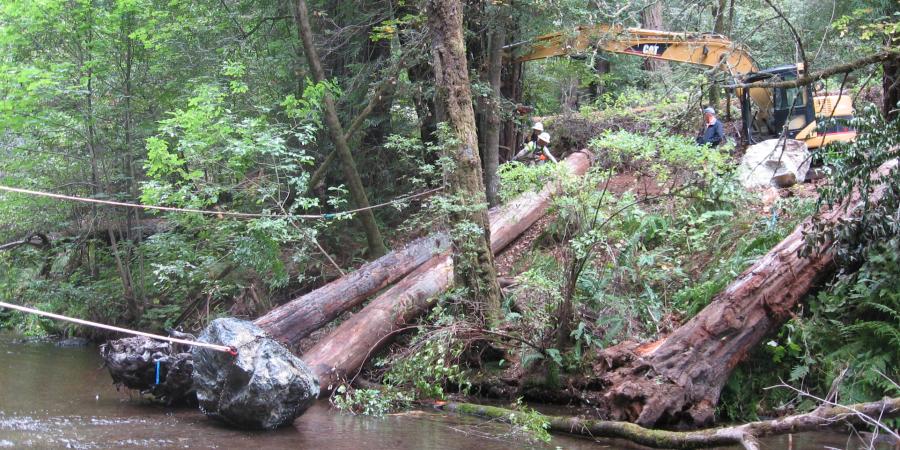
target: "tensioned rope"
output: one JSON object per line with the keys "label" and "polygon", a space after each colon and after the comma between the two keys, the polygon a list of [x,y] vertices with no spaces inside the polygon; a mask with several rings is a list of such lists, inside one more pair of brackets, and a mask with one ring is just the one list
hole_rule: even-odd
{"label": "tensioned rope", "polygon": [[164,336],[132,330],[80,319],[74,318],[8,303],[0,302],[0,307],[12,309],[31,314],[33,314],[74,323],[123,333],[147,337],[153,339],[182,344],[197,347],[203,347],[222,352],[228,353],[234,356],[237,355],[237,349],[227,346]]}
{"label": "tensioned rope", "polygon": [[5,186],[0,185],[0,191],[4,191],[63,200],[142,209],[203,214],[244,218],[288,218],[329,220],[335,217],[383,207],[420,197],[442,190],[443,186],[414,194],[399,197],[389,201],[366,207],[333,213],[315,214],[272,214],[220,211],[150,205],[80,197],[41,191],[30,190]]}

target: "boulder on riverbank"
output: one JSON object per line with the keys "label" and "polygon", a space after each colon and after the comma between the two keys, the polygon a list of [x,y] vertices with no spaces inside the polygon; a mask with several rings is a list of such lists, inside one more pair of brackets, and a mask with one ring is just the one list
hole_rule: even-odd
{"label": "boulder on riverbank", "polygon": [[313,404],[319,393],[319,381],[306,364],[252,323],[236,319],[225,318],[214,320],[200,336],[199,341],[237,348],[237,356],[204,347],[193,347],[194,370],[193,375],[194,386],[201,409],[209,416],[219,419],[233,426],[250,429],[270,429],[289,424]]}

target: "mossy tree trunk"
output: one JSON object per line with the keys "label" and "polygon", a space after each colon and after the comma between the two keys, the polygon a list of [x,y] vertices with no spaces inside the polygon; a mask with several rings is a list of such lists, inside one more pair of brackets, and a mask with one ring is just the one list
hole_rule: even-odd
{"label": "mossy tree trunk", "polygon": [[429,25],[432,41],[437,102],[444,109],[448,122],[450,135],[447,140],[447,150],[456,164],[446,176],[455,206],[450,213],[455,285],[466,289],[475,315],[492,324],[499,320],[500,304],[500,289],[490,245],[490,231],[474,113],[463,35],[463,16],[461,3],[457,0],[447,1],[429,0],[426,5]]}
{"label": "mossy tree trunk", "polygon": [[875,402],[846,405],[821,406],[812,412],[732,426],[691,431],[673,431],[645,428],[629,422],[595,420],[578,417],[556,416],[545,416],[534,412],[528,413],[498,407],[466,403],[449,402],[438,406],[441,410],[476,416],[505,423],[523,424],[544,422],[548,431],[556,433],[578,434],[592,438],[616,438],[625,439],[647,447],[685,449],[720,447],[731,445],[739,445],[748,450],[757,450],[761,447],[757,439],[765,436],[814,431],[851,424],[871,424],[862,417],[886,419],[900,414],[900,398],[886,398]]}
{"label": "mossy tree trunk", "polygon": [[[325,113],[325,120],[330,138],[340,159],[344,178],[347,183],[353,203],[356,208],[368,208],[370,205],[342,126],[339,119],[333,97],[327,91],[323,97]],[[322,82],[326,80],[325,74],[314,44],[312,31],[310,25],[307,6],[305,0],[297,0],[295,7],[295,19],[299,37],[302,41],[306,57],[315,81]],[[387,251],[373,214],[371,210],[360,211],[358,216],[366,235],[370,257],[379,257],[384,255]]]}

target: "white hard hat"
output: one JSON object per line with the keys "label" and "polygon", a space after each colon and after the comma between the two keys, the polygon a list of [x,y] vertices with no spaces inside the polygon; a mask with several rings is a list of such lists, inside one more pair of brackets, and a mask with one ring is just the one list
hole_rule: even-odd
{"label": "white hard hat", "polygon": [[536,122],[533,127],[532,129],[537,131],[542,132],[544,131],[544,127],[542,123],[540,122]]}
{"label": "white hard hat", "polygon": [[548,143],[550,142],[550,134],[546,132],[543,132],[538,136],[538,140],[541,141]]}

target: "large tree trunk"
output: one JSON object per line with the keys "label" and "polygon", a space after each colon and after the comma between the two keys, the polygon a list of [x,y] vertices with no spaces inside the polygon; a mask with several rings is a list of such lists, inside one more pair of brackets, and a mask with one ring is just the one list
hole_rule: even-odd
{"label": "large tree trunk", "polygon": [[[397,332],[405,329],[411,321],[428,310],[437,296],[451,285],[453,263],[447,253],[434,258],[369,303],[365,308],[343,323],[301,357],[319,377],[323,393],[332,390],[342,381],[353,377],[363,364]],[[539,193],[524,194],[507,206],[491,215],[491,250],[497,253],[538,220],[547,210],[555,185],[550,185]],[[579,152],[571,155],[563,162],[574,173],[580,175],[587,171],[590,164],[589,154]]]}
{"label": "large tree trunk", "polygon": [[[349,189],[355,208],[369,208],[369,202],[337,113],[333,98],[327,91],[323,97],[325,109],[325,120],[329,134],[341,163],[344,177]],[[303,43],[304,51],[313,76],[316,82],[324,82],[326,78],[314,44],[305,0],[297,0],[295,12],[295,19],[298,30],[298,34]],[[360,212],[358,217],[365,231],[370,257],[378,257],[384,255],[387,251],[377,225],[372,211],[367,209]]]}
{"label": "large tree trunk", "polygon": [[[791,314],[798,302],[826,275],[833,270],[833,257],[829,250],[831,243],[826,243],[808,258],[798,256],[798,252],[804,245],[804,232],[809,222],[797,226],[796,230],[748,269],[698,315],[676,330],[654,350],[643,356],[623,347],[604,350],[601,354],[601,380],[608,389],[601,399],[610,418],[631,421],[647,427],[677,425],[699,426],[711,423],[721,390],[735,366],[767,335],[777,330]],[[852,215],[859,198],[858,194],[843,206],[824,213],[820,219],[833,223]],[[881,166],[876,173],[882,176],[898,165],[896,159]],[[878,202],[886,187],[881,186],[868,196],[869,201]]]}
{"label": "large tree trunk", "polygon": [[492,97],[486,103],[486,115],[484,162],[485,166],[484,177],[487,199],[490,206],[495,206],[499,204],[499,177],[497,172],[499,165],[499,153],[501,126],[501,89],[502,57],[506,34],[503,25],[496,27],[490,36],[488,67],[488,81],[491,87]]}
{"label": "large tree trunk", "polygon": [[[653,30],[665,30],[662,17],[662,2],[659,0],[645,7],[641,12],[641,24],[642,28]],[[644,70],[655,72],[663,72],[665,76],[670,75],[670,69],[666,61],[653,58],[646,58],[643,62],[643,66]]]}
{"label": "large tree trunk", "polygon": [[454,279],[457,286],[465,289],[475,314],[489,323],[499,322],[500,304],[500,290],[493,258],[490,248],[490,231],[474,113],[463,34],[463,20],[462,5],[459,0],[429,0],[426,4],[429,29],[431,33],[437,103],[444,108],[453,138],[448,150],[455,164],[447,175],[452,201],[456,204],[449,214],[454,252]]}
{"label": "large tree trunk", "polygon": [[448,249],[448,237],[444,234],[437,234],[414,241],[402,249],[391,252],[330,283],[276,308],[255,320],[256,324],[267,331],[274,338],[292,348],[296,347],[301,340],[317,329],[323,326],[345,311],[358,305],[380,290],[393,283]]}

